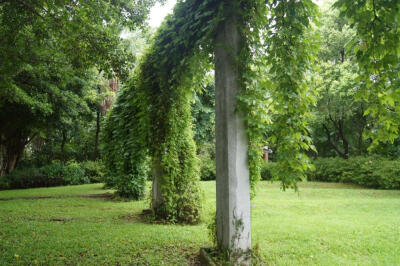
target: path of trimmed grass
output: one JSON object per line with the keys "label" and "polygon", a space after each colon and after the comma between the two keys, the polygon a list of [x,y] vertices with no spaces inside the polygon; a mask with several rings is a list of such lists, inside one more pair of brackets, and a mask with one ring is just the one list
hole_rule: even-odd
{"label": "path of trimmed grass", "polygon": [[[90,185],[10,191],[0,191],[0,198],[10,198],[54,196],[56,198],[38,199],[14,199],[0,202],[0,265],[54,264],[65,265],[186,265],[196,263],[199,248],[210,245],[205,222],[195,226],[148,224],[140,216],[142,209],[148,207],[147,201],[133,202],[120,202],[105,198],[76,197],[78,195],[101,194],[109,191],[102,190],[100,184]],[[266,265],[400,265],[400,191],[369,190],[340,184],[312,183],[300,185],[300,194],[292,191],[282,192],[277,184],[261,182],[258,187],[258,193],[253,202],[252,224],[253,244],[258,244]],[[215,182],[202,182],[205,198],[203,215],[205,221],[210,218],[215,209]]]}

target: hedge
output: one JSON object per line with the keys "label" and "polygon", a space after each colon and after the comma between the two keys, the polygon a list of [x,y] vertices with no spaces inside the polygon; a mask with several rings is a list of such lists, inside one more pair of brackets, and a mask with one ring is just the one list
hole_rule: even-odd
{"label": "hedge", "polygon": [[[375,156],[369,157],[358,157],[352,157],[348,159],[343,159],[338,157],[330,158],[319,158],[312,163],[315,165],[315,171],[309,172],[308,177],[308,181],[348,183],[355,184],[366,187],[380,189],[400,189],[400,160],[392,160],[382,157]],[[274,180],[273,175],[275,164],[274,162],[263,163],[261,174],[262,180]]]}
{"label": "hedge", "polygon": [[354,157],[347,159],[337,158],[320,158],[314,161],[315,168],[316,168],[314,172],[309,173],[309,180],[314,181],[333,182],[350,183],[372,188],[381,189],[400,189],[400,160],[392,160],[385,158],[375,156],[377,157]]}
{"label": "hedge", "polygon": [[36,168],[32,167],[28,168],[17,169],[8,175],[2,176],[0,178],[0,190],[11,189],[18,189],[56,186],[69,185],[76,185],[90,183],[101,182],[103,177],[103,171],[104,169],[101,162],[85,162],[81,163],[73,162],[64,165],[59,162],[54,162],[49,165],[44,166],[40,168]]}

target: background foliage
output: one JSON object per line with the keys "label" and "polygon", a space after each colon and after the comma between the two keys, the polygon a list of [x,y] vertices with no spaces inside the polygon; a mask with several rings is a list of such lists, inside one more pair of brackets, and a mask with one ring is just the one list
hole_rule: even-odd
{"label": "background foliage", "polygon": [[[315,94],[307,85],[307,73],[312,72],[313,55],[316,49],[311,29],[318,10],[316,5],[311,1],[293,1],[268,1],[266,6],[262,1],[255,1],[247,6],[248,10],[242,19],[251,23],[242,23],[243,30],[246,34],[247,45],[243,49],[241,61],[246,62],[242,78],[244,89],[240,96],[241,107],[246,116],[247,128],[250,143],[249,150],[249,164],[253,188],[260,175],[262,147],[266,145],[275,147],[277,162],[279,171],[277,172],[284,188],[289,187],[296,187],[297,182],[306,178],[306,173],[311,167],[310,161],[304,151],[314,149],[309,133],[308,123],[311,118],[310,111],[310,106],[315,104]],[[265,138],[265,134],[269,131],[273,133]]]}
{"label": "background foliage", "polygon": [[47,187],[67,185],[74,185],[103,182],[104,172],[103,164],[100,162],[89,161],[81,163],[71,162],[64,164],[60,162],[53,162],[47,165],[40,167],[27,167],[16,169],[11,174],[0,176],[0,190],[11,189],[18,189],[42,187]]}
{"label": "background foliage", "polygon": [[351,183],[367,187],[379,189],[400,189],[400,161],[387,159],[383,157],[378,157],[353,157],[346,160],[342,158],[321,158],[314,161],[316,171],[309,174],[309,181],[337,182],[342,183]]}
{"label": "background foliage", "polygon": [[105,77],[117,76],[121,78],[127,77],[133,58],[129,52],[129,48],[118,36],[124,27],[133,29],[143,24],[154,1],[86,1],[82,2],[46,0],[23,0],[19,1],[3,0],[0,4],[0,33],[2,37],[0,45],[0,175],[12,172],[23,157],[24,150],[34,139],[46,135],[52,138],[55,130],[59,132],[60,142],[66,142],[76,128],[76,121],[89,112],[91,105],[86,98],[90,89],[98,91],[93,81],[96,77],[96,73],[104,73]]}
{"label": "background foliage", "polygon": [[360,1],[354,4],[343,0],[339,0],[335,2],[334,6],[340,10],[341,15],[347,18],[351,27],[355,29],[357,37],[352,40],[353,48],[359,68],[359,80],[362,84],[362,89],[358,95],[358,98],[368,102],[370,104],[363,114],[369,115],[376,119],[373,129],[369,130],[366,135],[372,139],[372,144],[371,149],[378,146],[379,142],[392,142],[398,137],[399,119],[399,102],[400,98],[399,89],[400,36],[399,31],[400,9],[399,1],[369,0]]}

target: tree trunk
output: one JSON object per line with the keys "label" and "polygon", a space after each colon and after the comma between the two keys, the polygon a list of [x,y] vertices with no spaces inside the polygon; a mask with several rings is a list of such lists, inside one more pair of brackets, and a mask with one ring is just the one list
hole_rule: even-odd
{"label": "tree trunk", "polygon": [[61,150],[61,160],[64,165],[66,163],[65,154],[65,149],[66,137],[66,133],[63,129],[62,133],[62,137]]}
{"label": "tree trunk", "polygon": [[1,164],[0,175],[3,175],[8,174],[15,170],[19,162],[22,157],[25,146],[30,142],[25,140],[27,139],[22,139],[14,137],[11,139],[7,139],[7,140],[3,145],[2,160]]}
{"label": "tree trunk", "polygon": [[358,155],[361,156],[363,152],[363,130],[364,129],[360,130],[358,138]]}
{"label": "tree trunk", "polygon": [[361,105],[361,111],[359,115],[360,116],[359,121],[361,121],[361,123],[359,127],[358,144],[358,155],[362,155],[364,147],[363,142],[363,133],[367,123],[366,117],[364,115],[364,107],[362,102]]}
{"label": "tree trunk", "polygon": [[324,123],[323,126],[325,130],[329,141],[331,145],[335,150],[342,158],[347,159],[349,156],[349,143],[346,138],[344,134],[344,119],[342,115],[341,119],[337,120],[333,119],[332,115],[330,113],[329,115],[329,119],[332,123],[337,133],[338,137],[342,140],[343,146],[344,151],[343,152],[339,150],[338,146],[333,143],[330,137],[330,134],[328,129],[326,125]]}
{"label": "tree trunk", "polygon": [[341,49],[340,54],[340,59],[341,63],[344,63],[345,57],[344,59],[345,54],[345,50],[343,49]]}
{"label": "tree trunk", "polygon": [[324,123],[323,126],[324,129],[329,143],[332,147],[337,153],[340,157],[345,158],[345,153],[341,151],[337,145],[335,145],[335,144],[332,140],[329,129],[328,128]]}
{"label": "tree trunk", "polygon": [[24,148],[19,149],[21,150],[15,151],[9,155],[9,165],[7,171],[7,173],[12,173],[10,172],[14,171],[18,164],[23,154],[23,152]]}
{"label": "tree trunk", "polygon": [[344,158],[347,159],[349,158],[349,141],[348,143],[347,139],[344,134],[344,120],[343,118],[338,122],[339,126],[338,128],[339,130],[339,135],[342,140],[344,151]]}
{"label": "tree trunk", "polygon": [[96,124],[95,145],[94,143],[94,154],[93,158],[94,160],[98,159],[99,155],[98,147],[99,143],[100,125],[100,106],[97,111]]}

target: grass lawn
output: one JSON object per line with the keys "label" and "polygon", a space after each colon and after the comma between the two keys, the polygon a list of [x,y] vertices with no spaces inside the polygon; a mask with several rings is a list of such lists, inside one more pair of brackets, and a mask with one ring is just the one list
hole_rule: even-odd
{"label": "grass lawn", "polygon": [[[81,195],[105,193],[100,184],[89,185],[9,191],[0,191],[0,261],[0,265],[59,264],[78,265],[184,265],[196,263],[199,248],[212,245],[209,240],[205,222],[195,226],[149,224],[140,217],[141,210],[149,206],[146,201],[134,202],[122,202],[104,198],[79,197]],[[292,191],[281,192],[278,184],[259,182],[257,197],[253,200],[252,225],[253,245],[258,244],[265,265],[400,265],[400,191],[369,190],[340,184],[312,183],[301,184],[299,194]],[[208,220],[215,209],[215,182],[202,182],[205,198],[203,213],[204,220]],[[34,199],[42,196],[56,196],[53,198]],[[15,198],[9,201],[4,198]]]}

